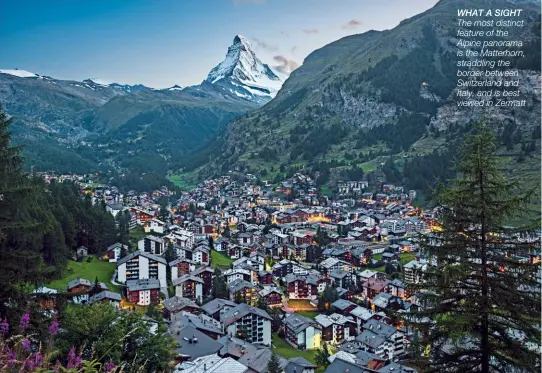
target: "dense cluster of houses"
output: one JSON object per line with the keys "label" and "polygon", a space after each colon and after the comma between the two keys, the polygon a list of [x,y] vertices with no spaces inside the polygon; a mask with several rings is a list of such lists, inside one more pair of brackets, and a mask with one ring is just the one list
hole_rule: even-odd
{"label": "dense cluster of houses", "polygon": [[[107,249],[107,258],[117,266],[115,282],[122,285],[122,295],[109,291],[105,285],[79,279],[70,282],[67,290],[80,302],[112,302],[116,307],[153,305],[162,309],[172,334],[179,343],[177,372],[265,372],[270,355],[273,334],[298,351],[322,349],[325,343],[333,349],[326,372],[414,372],[398,362],[404,357],[413,335],[394,314],[407,314],[420,308],[416,294],[411,294],[408,285],[420,282],[430,263],[418,249],[419,237],[439,228],[435,211],[422,211],[410,204],[416,193],[388,184],[380,186],[378,193],[367,193],[368,182],[340,182],[338,202],[319,195],[310,178],[297,174],[275,187],[256,182],[248,174],[245,182],[235,181],[228,176],[207,181],[196,188],[172,198],[172,193],[165,187],[151,193],[121,195],[116,189],[103,186],[90,191],[82,184],[82,192],[92,193],[95,200],[104,199],[112,215],[128,210],[134,227],[141,226],[146,235],[132,249],[118,242]],[[303,358],[279,359],[285,372],[312,373],[318,367]],[[221,298],[212,297],[214,283],[223,283],[227,293]],[[160,218],[159,198],[168,196],[167,217]],[[314,317],[304,316],[301,311],[325,309]],[[327,301],[322,296],[333,288],[334,299]],[[218,265],[221,270],[219,279],[215,270]],[[354,198],[354,204],[343,201]],[[537,254],[530,260],[541,260]],[[99,286],[99,291],[89,291]]]}

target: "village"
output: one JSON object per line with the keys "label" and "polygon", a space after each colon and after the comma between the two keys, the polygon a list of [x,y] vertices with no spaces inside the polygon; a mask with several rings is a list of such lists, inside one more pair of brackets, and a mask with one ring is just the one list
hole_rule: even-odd
{"label": "village", "polygon": [[[418,284],[431,261],[419,250],[422,237],[427,238],[440,229],[437,210],[423,210],[411,204],[416,197],[416,191],[389,184],[371,186],[364,180],[337,182],[337,196],[332,199],[320,194],[310,178],[299,173],[291,178],[276,185],[258,181],[251,174],[234,181],[230,175],[206,181],[190,191],[182,191],[176,195],[166,187],[147,193],[120,193],[116,187],[88,182],[84,177],[42,175],[47,182],[69,180],[79,185],[82,196],[90,195],[93,204],[102,203],[112,215],[124,214],[129,218],[130,244],[117,242],[95,258],[89,256],[89,248],[79,247],[74,254],[74,261],[108,267],[107,278],[90,270],[72,279],[61,289],[43,287],[42,292],[66,291],[75,303],[109,302],[121,312],[153,310],[168,323],[170,333],[178,343],[175,372],[219,371],[264,373],[273,351],[279,356],[281,366],[287,373],[342,372],[416,372],[402,363],[407,357],[415,333],[403,322],[410,313],[422,307],[410,285]],[[533,253],[526,261],[540,262],[540,253]],[[321,360],[322,353],[327,360],[324,365]]]}

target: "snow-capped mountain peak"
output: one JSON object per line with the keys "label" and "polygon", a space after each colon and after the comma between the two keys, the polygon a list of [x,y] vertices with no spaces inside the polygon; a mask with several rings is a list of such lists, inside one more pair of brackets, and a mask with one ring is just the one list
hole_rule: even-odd
{"label": "snow-capped mountain peak", "polygon": [[222,86],[238,96],[260,102],[266,102],[273,98],[281,87],[283,83],[283,79],[274,72],[256,56],[249,41],[241,35],[236,35],[223,61],[211,70],[206,79],[205,82]]}
{"label": "snow-capped mountain peak", "polygon": [[38,75],[34,73],[25,70],[15,69],[0,69],[0,73],[11,75],[24,78],[34,77],[38,77]]}

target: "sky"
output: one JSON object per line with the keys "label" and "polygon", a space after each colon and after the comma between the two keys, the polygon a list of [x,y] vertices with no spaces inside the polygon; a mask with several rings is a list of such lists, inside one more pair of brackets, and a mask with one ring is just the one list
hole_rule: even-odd
{"label": "sky", "polygon": [[45,0],[0,0],[0,69],[22,69],[60,79],[82,80],[92,78],[127,84],[142,84],[156,88],[193,85],[201,83],[212,68],[224,59],[227,49],[237,34],[245,36],[252,44],[258,57],[273,68],[287,73],[302,64],[305,57],[313,51],[345,36],[362,33],[372,29],[381,30],[393,28],[401,21],[431,8],[438,0]]}

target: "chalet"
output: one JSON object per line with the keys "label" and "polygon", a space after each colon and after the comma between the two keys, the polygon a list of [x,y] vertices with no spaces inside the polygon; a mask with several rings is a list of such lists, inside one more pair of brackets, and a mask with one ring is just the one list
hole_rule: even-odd
{"label": "chalet", "polygon": [[128,253],[128,246],[117,242],[107,248],[107,255],[109,259],[109,262],[116,262],[120,259],[123,252]]}
{"label": "chalet", "polygon": [[166,260],[163,258],[146,252],[136,251],[117,261],[117,274],[118,282],[125,283],[130,280],[145,279],[156,279],[160,281],[160,286],[167,289],[166,266]]}
{"label": "chalet", "polygon": [[403,266],[404,279],[405,283],[410,284],[417,284],[422,280],[423,274],[427,269],[427,261],[418,257],[414,260],[411,261]]}
{"label": "chalet", "polygon": [[229,245],[228,249],[227,247],[228,256],[233,259],[237,259],[241,257],[242,257],[244,249],[241,247],[237,245]]}
{"label": "chalet", "polygon": [[220,317],[229,310],[237,306],[235,302],[228,300],[216,298],[206,303],[201,307],[204,312],[211,317],[218,321],[222,318]]}
{"label": "chalet", "polygon": [[389,281],[385,280],[377,279],[370,279],[362,282],[362,296],[367,299],[372,300],[377,294],[385,292],[391,292],[389,286]]}
{"label": "chalet", "polygon": [[87,302],[89,297],[88,293],[92,286],[91,282],[89,280],[81,278],[76,279],[72,280],[68,283],[67,288],[67,292],[73,296],[72,300],[76,303],[83,303],[83,304]]}
{"label": "chalet", "polygon": [[265,311],[261,309],[249,306],[248,304],[238,304],[235,308],[231,309],[223,315],[222,320],[225,330],[229,336],[234,337],[239,336],[251,343],[257,343],[269,346],[271,345],[271,316]]}
{"label": "chalet", "polygon": [[273,279],[273,275],[271,272],[267,271],[262,271],[258,272],[258,280],[261,285],[273,285],[274,283]]}
{"label": "chalet", "polygon": [[319,265],[325,275],[335,270],[343,270],[347,272],[351,272],[354,270],[353,269],[352,265],[342,260],[341,260],[334,258],[328,258],[323,261]]}
{"label": "chalet", "polygon": [[200,264],[206,266],[210,264],[210,248],[207,246],[203,245],[199,245],[193,249],[192,259],[196,264]]}
{"label": "chalet", "polygon": [[390,262],[399,260],[399,255],[395,253],[386,252],[382,254],[382,260],[386,263],[390,263]]}
{"label": "chalet", "polygon": [[174,297],[170,297],[163,302],[164,308],[164,315],[167,319],[171,321],[175,315],[181,312],[188,312],[192,314],[197,315],[201,313],[201,309],[196,303],[189,299],[184,298],[180,298],[176,296],[172,296]]}
{"label": "chalet", "polygon": [[226,283],[231,283],[237,280],[241,280],[249,282],[253,283],[252,282],[252,280],[251,269],[237,268],[235,269],[230,269],[224,272],[224,276],[226,280]]}
{"label": "chalet", "polygon": [[328,272],[328,276],[331,280],[334,286],[347,289],[348,288],[349,288],[351,284],[355,283],[355,279],[350,272],[345,271],[341,269],[337,270],[334,270],[329,273]]}
{"label": "chalet", "polygon": [[149,233],[152,232],[156,233],[163,234],[165,230],[165,223],[159,219],[153,218],[153,219],[145,221],[143,225],[145,233]]}
{"label": "chalet", "polygon": [[104,303],[108,303],[112,304],[115,309],[119,309],[121,300],[122,300],[121,294],[109,291],[103,291],[101,292],[93,295],[89,298],[88,303],[91,304],[98,302]]}
{"label": "chalet", "polygon": [[[392,345],[392,350],[388,352],[391,357],[401,356],[405,350],[405,334],[401,331],[385,323],[375,320],[368,320],[363,326],[364,332],[360,336],[363,344],[364,338],[362,337],[368,337],[365,339],[372,339],[373,336],[383,338]],[[384,357],[386,352],[381,350],[381,352],[375,351],[375,354]]]}
{"label": "chalet", "polygon": [[164,239],[155,236],[149,235],[138,241],[138,250],[148,253],[156,255],[162,255],[165,250],[165,244]]}
{"label": "chalet", "polygon": [[134,280],[127,280],[126,283],[127,287],[126,294],[127,301],[130,303],[139,305],[143,306],[154,305],[158,305],[160,302],[160,283],[158,279],[138,279]]}
{"label": "chalet", "polygon": [[123,205],[119,203],[111,203],[106,205],[106,211],[113,215],[115,217],[124,209]]}
{"label": "chalet", "polygon": [[180,258],[168,263],[170,268],[171,278],[172,281],[179,277],[190,273],[195,270],[196,266],[192,260],[184,258]]}
{"label": "chalet", "polygon": [[322,336],[322,327],[315,321],[309,318],[296,313],[290,313],[283,320],[285,338],[287,342],[295,348],[301,350],[312,350],[321,348]]}
{"label": "chalet", "polygon": [[212,282],[214,271],[211,267],[208,267],[202,266],[192,272],[191,271],[191,275],[201,278],[203,281],[203,296],[206,297],[210,295],[211,294],[212,286]]}
{"label": "chalet", "polygon": [[322,339],[327,342],[335,345],[339,345],[345,341],[353,340],[356,333],[356,324],[352,317],[348,317],[335,313],[331,315],[320,314],[315,317],[315,321],[322,327]]}
{"label": "chalet", "polygon": [[402,281],[398,279],[393,279],[389,284],[389,288],[391,292],[392,295],[398,297],[403,298],[406,296],[405,285]]}
{"label": "chalet", "polygon": [[228,288],[231,301],[242,302],[248,304],[254,304],[258,296],[257,290],[252,283],[242,280],[238,279],[228,284]]}
{"label": "chalet", "polygon": [[136,208],[131,208],[130,211],[132,213],[136,216],[137,220],[137,224],[143,225],[146,221],[151,220],[156,217],[155,216],[154,212],[150,212],[146,211]]}
{"label": "chalet", "polygon": [[177,297],[190,299],[191,300],[201,302],[203,298],[203,287],[204,281],[199,277],[188,274],[189,275],[184,275],[178,278],[173,281],[173,285],[175,288],[175,294]]}
{"label": "chalet", "polygon": [[259,296],[263,298],[267,306],[270,307],[282,306],[283,304],[283,296],[282,292],[279,288],[272,286],[268,286],[259,292]]}
{"label": "chalet", "polygon": [[300,275],[290,274],[284,278],[288,293],[290,299],[317,299],[319,292],[319,284],[322,282],[322,278],[313,274],[309,275]]}
{"label": "chalet", "polygon": [[360,306],[357,306],[357,307],[351,310],[350,309],[349,315],[353,317],[356,323],[357,327],[357,333],[359,334],[361,331],[362,327],[366,322],[374,317],[375,313],[374,311]]}
{"label": "chalet", "polygon": [[359,306],[352,302],[347,300],[340,299],[332,303],[332,306],[335,311],[336,312],[344,316],[350,316],[350,312]]}

